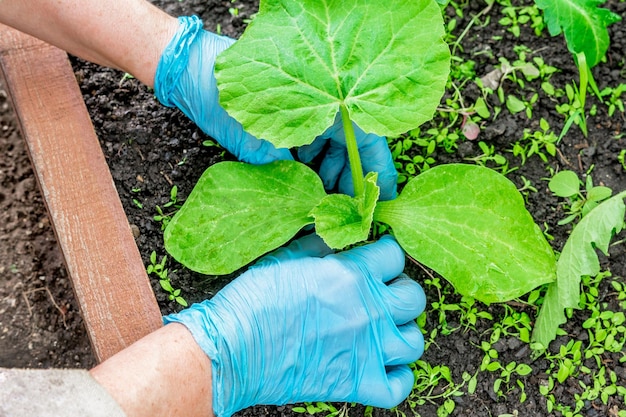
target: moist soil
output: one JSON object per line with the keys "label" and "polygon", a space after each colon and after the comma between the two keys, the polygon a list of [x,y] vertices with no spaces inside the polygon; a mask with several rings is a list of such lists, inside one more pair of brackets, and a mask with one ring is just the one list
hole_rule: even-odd
{"label": "moist soil", "polygon": [[[0,366],[49,367],[91,367],[94,362],[66,274],[5,93],[0,92],[0,169]],[[179,202],[183,201],[203,171],[213,163],[233,157],[215,146],[205,145],[213,142],[179,111],[159,105],[151,90],[121,72],[101,67],[70,57],[74,70],[145,264],[154,250],[160,259],[166,253],[163,246],[161,224],[155,221],[156,206],[164,207],[170,200],[170,190],[177,185]],[[505,110],[497,118],[481,126],[480,140],[494,147],[496,152],[508,158],[510,166],[520,168],[506,175],[521,188],[525,177],[539,190],[527,195],[527,206],[534,219],[555,238],[551,242],[556,252],[562,249],[572,225],[557,225],[565,216],[562,202],[547,190],[548,166],[556,170],[571,169],[584,178],[590,170],[595,185],[605,185],[616,191],[626,190],[626,171],[616,156],[626,147],[626,117],[619,111],[609,118],[607,108],[589,94],[587,108],[597,104],[597,114],[588,117],[588,137],[574,125],[559,144],[557,155],[546,164],[535,156],[523,164],[508,151],[524,129],[539,130],[539,120],[543,117],[558,134],[565,121],[538,84],[528,83],[539,95],[530,119],[522,112],[514,115]],[[550,38],[545,29],[540,37],[526,24],[517,38],[497,22],[503,15],[501,6],[495,4],[481,21],[488,24],[473,25],[464,37],[456,55],[474,62],[477,76],[487,75],[499,65],[499,56],[515,62],[514,46],[524,45],[560,71],[551,77],[552,84],[562,89],[579,75],[562,37]],[[548,379],[546,359],[532,360],[528,345],[506,336],[495,345],[501,363],[520,362],[532,364],[533,373],[521,378],[527,399],[520,405],[521,390],[514,382],[504,397],[492,391],[497,373],[479,372],[476,393],[453,398],[456,404],[453,416],[497,416],[508,413],[523,416],[551,416],[538,387]],[[489,321],[479,320],[473,328],[438,336],[421,358],[432,365],[448,365],[454,381],[461,381],[462,373],[476,374],[484,355],[480,347],[481,340],[488,340]],[[206,29],[237,38],[259,6],[257,1],[156,0],[152,2],[174,16],[196,14],[204,20]],[[626,83],[626,21],[610,26],[611,45],[605,61],[593,69],[599,89]],[[209,277],[193,273],[169,259],[170,279],[188,302],[202,301],[218,291],[235,276]],[[624,244],[612,245],[608,258],[600,254],[601,267],[612,272],[613,279],[624,282],[626,259]],[[482,153],[476,141],[460,140],[455,153],[438,152],[433,156],[438,163],[463,162]],[[588,336],[581,326],[586,313],[577,311],[563,328],[567,334],[554,341],[548,351],[558,352],[559,346],[574,338],[585,342]],[[581,413],[586,416],[613,416],[626,405],[612,397],[607,403],[587,400]],[[436,398],[416,408],[407,400],[397,410],[410,415],[435,416],[443,400]],[[572,377],[553,392],[558,402],[572,405],[580,387]],[[290,407],[259,406],[242,411],[238,415],[298,415]],[[617,373],[617,385],[626,386],[626,368],[619,362],[620,354],[603,354],[603,364]],[[487,6],[480,0],[467,6],[454,32],[458,37],[474,15]],[[163,315],[183,308],[169,300],[153,276],[153,286]],[[608,309],[620,309],[608,281],[600,285],[600,296]],[[433,273],[407,261],[407,273],[421,283]],[[481,91],[467,84],[462,91],[466,103],[473,103]],[[498,321],[506,312],[502,305],[480,306]],[[626,3],[613,0],[604,5],[621,16],[626,16]],[[438,312],[429,310],[424,327],[430,330],[438,326]],[[438,300],[441,292],[434,287],[425,285],[429,301]],[[448,326],[459,327],[460,316],[452,312],[447,314]],[[448,304],[461,301],[447,286],[443,288]],[[514,307],[535,318],[536,310],[514,302]],[[394,411],[373,409],[372,416],[402,415]],[[349,407],[348,415],[364,415],[363,406]],[[442,383],[432,393],[434,398],[446,388]],[[512,84],[504,84],[506,95],[516,87]],[[595,370],[596,363],[584,363]],[[448,16],[455,14],[450,6]]]}

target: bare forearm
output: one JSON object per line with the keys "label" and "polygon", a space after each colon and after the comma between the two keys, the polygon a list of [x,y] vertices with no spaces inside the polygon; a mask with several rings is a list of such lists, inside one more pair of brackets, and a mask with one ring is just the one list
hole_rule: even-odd
{"label": "bare forearm", "polygon": [[211,364],[210,360],[197,344],[185,326],[178,324],[168,324],[102,363],[90,371],[92,375],[113,397],[129,417],[180,416],[212,416],[212,389]]}
{"label": "bare forearm", "polygon": [[163,50],[176,31],[177,20],[144,0],[11,0],[0,0],[0,22],[13,27],[65,50],[74,55],[98,64],[122,70],[131,74],[147,85],[152,86],[159,58]]}

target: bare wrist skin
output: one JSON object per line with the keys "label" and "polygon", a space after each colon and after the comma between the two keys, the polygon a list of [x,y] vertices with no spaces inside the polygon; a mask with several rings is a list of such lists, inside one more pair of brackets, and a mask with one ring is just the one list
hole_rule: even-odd
{"label": "bare wrist skin", "polygon": [[178,20],[144,0],[113,0],[109,1],[93,0],[21,0],[19,1],[0,1],[0,22],[45,41],[66,51],[71,54],[94,63],[128,72],[145,84],[152,88],[157,65],[162,52],[178,28]]}
{"label": "bare wrist skin", "polygon": [[213,416],[212,403],[212,384],[211,361],[197,344],[185,326],[173,323],[165,326],[140,340],[89,371],[93,377],[107,390],[129,417],[180,416]]}

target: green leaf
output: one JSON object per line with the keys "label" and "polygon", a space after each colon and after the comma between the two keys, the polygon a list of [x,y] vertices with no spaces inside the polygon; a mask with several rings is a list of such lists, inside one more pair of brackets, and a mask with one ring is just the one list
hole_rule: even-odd
{"label": "green leaf", "polygon": [[576,173],[572,171],[567,170],[559,172],[553,176],[548,185],[549,189],[557,196],[567,198],[575,195],[579,193],[580,189],[580,181]]}
{"label": "green leaf", "polygon": [[355,198],[342,194],[334,194],[328,195],[312,210],[311,214],[315,219],[316,232],[331,249],[342,249],[349,245],[366,240],[369,235],[373,218],[374,209],[379,196],[379,188],[376,184],[377,173],[371,172],[366,175],[364,194]]}
{"label": "green leaf", "polygon": [[514,114],[518,113],[524,110],[525,110],[526,107],[523,101],[520,100],[520,99],[513,95],[507,95],[506,105],[509,111]]}
{"label": "green leaf", "polygon": [[303,227],[314,222],[309,212],[326,196],[321,180],[315,172],[303,164],[292,161],[278,161],[265,165],[252,165],[236,162],[224,162],[213,165],[204,172],[183,206],[170,221],[164,233],[166,250],[178,261],[190,269],[205,274],[226,274],[232,272],[285,243]]}
{"label": "green leaf", "polygon": [[363,0],[262,0],[257,15],[238,41],[217,58],[216,73],[221,105],[252,134],[268,140],[278,147],[290,147],[308,144],[332,125],[341,105],[345,105],[352,120],[365,132],[395,137],[431,119],[444,91],[450,62],[449,48],[443,39],[444,26],[440,7],[432,0],[390,0],[383,2]]}
{"label": "green leaf", "polygon": [[411,180],[396,200],[378,202],[373,219],[390,225],[399,243],[413,258],[436,271],[453,284],[459,294],[471,296],[486,303],[506,301],[519,296],[544,283],[555,281],[555,257],[549,244],[525,207],[523,198],[513,183],[500,174],[485,167],[460,164],[448,164],[434,167]]}
{"label": "green leaf", "polygon": [[556,336],[559,326],[566,322],[565,308],[579,308],[580,292],[580,281],[582,276],[596,276],[600,271],[600,267],[596,249],[600,249],[606,255],[611,238],[622,229],[624,222],[625,208],[623,200],[626,196],[626,192],[622,192],[600,204],[585,216],[574,228],[563,248],[557,264],[557,280],[549,286],[533,330],[532,343],[539,342],[545,349]]}
{"label": "green leaf", "polygon": [[587,200],[590,201],[596,202],[604,200],[608,198],[613,194],[611,188],[604,186],[596,186],[591,188],[587,194]]}
{"label": "green leaf", "polygon": [[538,7],[544,11],[544,19],[552,36],[556,36],[563,32],[569,49],[573,54],[584,53],[590,69],[600,62],[607,50],[610,42],[607,27],[611,24],[621,20],[620,16],[607,9],[597,7],[605,2],[605,0],[534,0]]}

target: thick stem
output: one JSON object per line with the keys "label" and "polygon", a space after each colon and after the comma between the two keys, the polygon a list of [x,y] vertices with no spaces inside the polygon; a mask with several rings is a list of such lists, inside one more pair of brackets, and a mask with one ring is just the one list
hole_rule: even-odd
{"label": "thick stem", "polygon": [[347,148],[353,183],[355,196],[359,196],[363,194],[364,190],[363,170],[362,169],[358,146],[352,123],[347,108],[342,104],[340,108]]}

